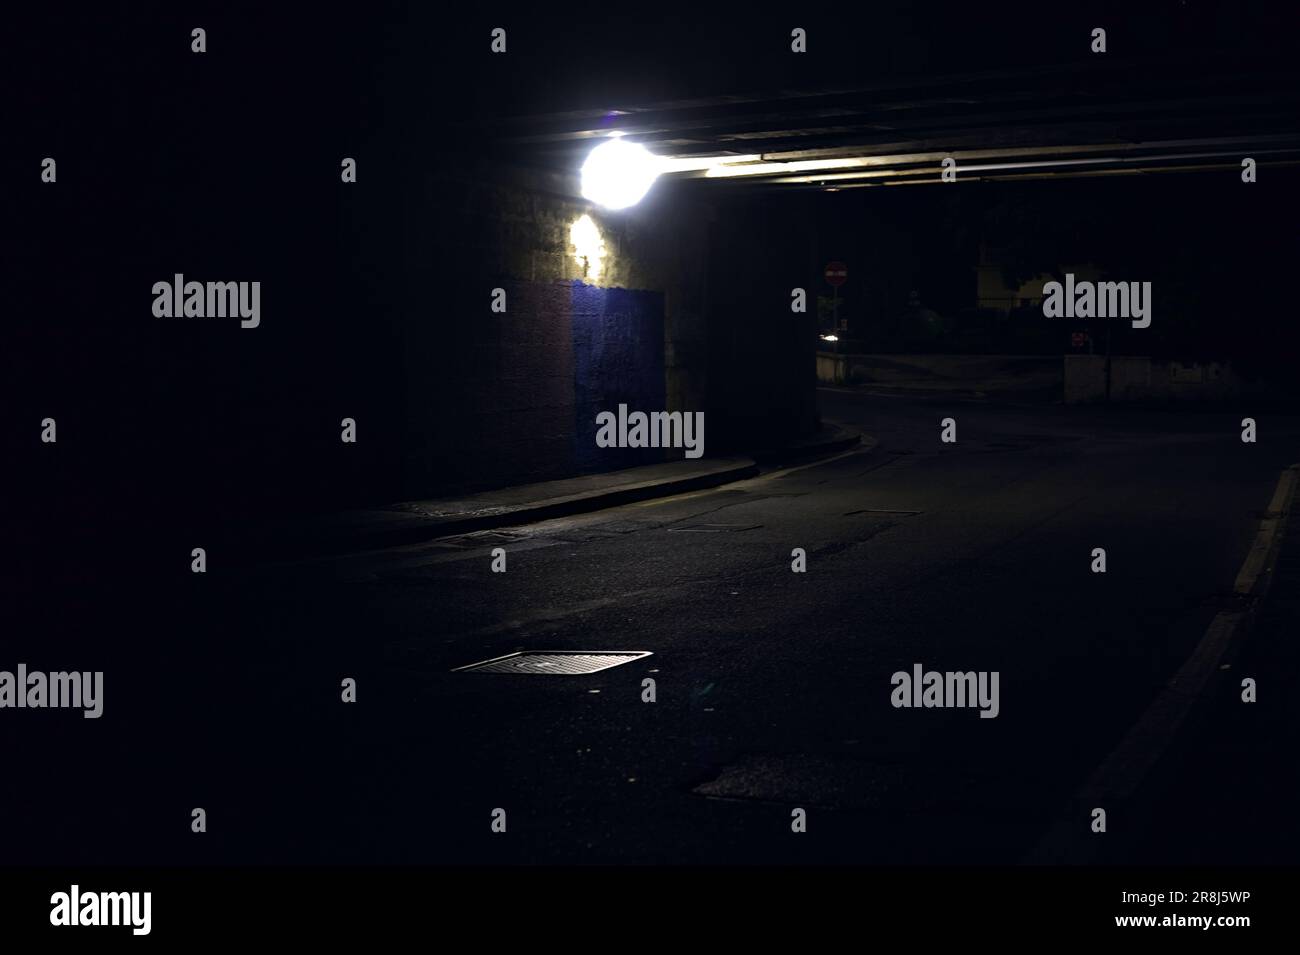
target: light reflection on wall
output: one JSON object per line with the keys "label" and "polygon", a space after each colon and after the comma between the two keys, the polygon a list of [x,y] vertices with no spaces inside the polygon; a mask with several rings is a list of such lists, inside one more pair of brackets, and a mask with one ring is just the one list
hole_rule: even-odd
{"label": "light reflection on wall", "polygon": [[593,284],[599,281],[602,271],[606,251],[603,238],[598,227],[589,215],[584,214],[571,225],[570,232],[570,243],[573,249],[573,255],[581,270],[583,279]]}

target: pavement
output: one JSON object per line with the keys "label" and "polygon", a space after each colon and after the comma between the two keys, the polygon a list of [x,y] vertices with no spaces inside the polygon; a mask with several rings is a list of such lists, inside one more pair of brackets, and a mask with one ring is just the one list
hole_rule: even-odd
{"label": "pavement", "polygon": [[[16,652],[30,663],[51,633],[81,642],[72,660],[106,669],[105,740],[56,722],[38,747],[19,731],[7,745],[30,784],[8,794],[25,826],[6,847],[13,861],[139,862],[724,863],[1014,863],[1024,859],[1196,649],[1232,597],[1283,469],[1300,459],[1300,418],[1260,415],[1260,443],[1241,444],[1238,414],[1008,406],[821,392],[822,414],[878,441],[712,487],[247,573],[177,574],[168,588],[118,573],[43,603],[44,629]],[[1106,843],[1115,858],[1168,858],[1170,843],[1194,859],[1213,845],[1246,862],[1275,849],[1264,836],[1287,826],[1294,655],[1283,646],[1290,618],[1261,619],[1238,663],[1259,674],[1260,703],[1232,708],[1189,763],[1215,785],[1168,776],[1166,755],[1148,784],[1201,785],[1218,812],[1143,829],[1133,808],[1114,814]],[[1000,674],[999,716],[982,719],[974,708],[895,708],[892,675],[916,666]],[[649,653],[623,665],[576,677],[463,672],[466,665],[527,650]],[[131,626],[133,655],[97,650],[104,627]],[[199,839],[188,830],[191,806],[207,809],[210,829]],[[956,418],[957,444],[940,442],[942,418]],[[1107,573],[1091,573],[1092,549],[1107,549]],[[1249,795],[1233,790],[1234,773],[1250,770]],[[507,833],[491,831],[495,809],[507,812]],[[341,701],[343,680],[355,680],[356,703]],[[508,556],[504,574],[491,569],[497,547]],[[807,832],[790,829],[797,809],[806,812]],[[1273,595],[1293,592],[1279,569]],[[83,780],[103,780],[88,801]],[[1155,818],[1171,798],[1151,799]]]}
{"label": "pavement", "polygon": [[[1220,666],[1215,683],[1207,690],[1206,701],[1118,820],[1126,836],[1114,845],[1104,844],[1097,860],[1113,864],[1293,865],[1300,856],[1300,825],[1296,821],[1296,794],[1300,792],[1300,763],[1296,758],[1296,743],[1300,736],[1300,644],[1300,522],[1292,515],[1283,533],[1266,599],[1233,653]],[[1245,680],[1254,681],[1254,701],[1248,701]]]}
{"label": "pavement", "polygon": [[827,422],[816,433],[756,451],[752,457],[683,459],[633,468],[497,489],[472,495],[405,502],[301,518],[288,522],[260,525],[241,536],[235,546],[248,557],[262,560],[380,548],[565,516],[721,485],[759,474],[759,461],[769,465],[837,452],[862,443],[863,437],[858,430]]}

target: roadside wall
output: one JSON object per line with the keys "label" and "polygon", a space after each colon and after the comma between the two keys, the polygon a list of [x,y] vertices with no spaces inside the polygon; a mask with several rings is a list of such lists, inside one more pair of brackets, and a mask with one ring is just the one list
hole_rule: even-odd
{"label": "roadside wall", "polygon": [[[1110,360],[1110,385],[1109,400],[1113,402],[1144,401],[1214,401],[1227,399],[1241,392],[1243,385],[1228,362],[1172,361],[1136,356],[1111,356]],[[1066,355],[1064,359],[1064,399],[1067,405],[1107,401],[1107,357],[1099,355]]]}
{"label": "roadside wall", "polygon": [[[782,225],[779,215],[751,205],[720,211],[699,188],[681,190],[664,181],[634,208],[611,214],[576,197],[577,185],[569,176],[476,167],[472,174],[429,174],[416,201],[405,198],[400,297],[383,305],[401,359],[392,369],[401,387],[388,440],[401,482],[363,496],[405,498],[545,480],[680,457],[681,449],[600,449],[595,446],[595,415],[627,403],[629,410],[705,412],[705,454],[733,451],[755,440],[798,436],[816,428],[813,351],[806,328],[789,316],[789,286],[800,283],[806,254],[795,231]],[[600,235],[600,263],[578,256],[571,227],[587,216]],[[506,313],[491,310],[493,288],[506,291]],[[716,281],[738,256],[745,264],[726,284]],[[748,270],[761,271],[773,288],[756,281]],[[779,262],[786,275],[764,264]]]}
{"label": "roadside wall", "polygon": [[866,384],[902,390],[930,391],[961,390],[1004,391],[1038,391],[1060,387],[1061,367],[1057,357],[1002,355],[889,354],[848,354],[820,351],[816,354],[818,382],[830,384]]}

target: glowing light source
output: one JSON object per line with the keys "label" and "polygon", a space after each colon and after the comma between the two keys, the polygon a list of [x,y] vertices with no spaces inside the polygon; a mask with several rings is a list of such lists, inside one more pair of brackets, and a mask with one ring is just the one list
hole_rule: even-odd
{"label": "glowing light source", "polygon": [[818,337],[824,341],[835,342],[839,340],[837,335],[831,334],[822,334]]}
{"label": "glowing light source", "polygon": [[684,157],[658,157],[661,173],[670,173],[704,171],[736,164],[759,162],[763,157],[754,153],[753,155],[727,155]]}
{"label": "glowing light source", "polygon": [[583,270],[583,277],[592,281],[598,280],[601,274],[603,262],[606,252],[602,236],[596,223],[587,215],[583,215],[573,223],[570,229],[570,242],[574,249],[573,256]]}
{"label": "glowing light source", "polygon": [[705,174],[708,178],[750,176],[837,169],[856,168],[881,164],[879,157],[855,157],[849,158],[779,162],[763,162],[744,164],[734,164],[730,162],[710,167]]}
{"label": "glowing light source", "polygon": [[642,199],[656,180],[662,168],[659,159],[639,144],[631,143],[621,138],[613,138],[593,148],[581,170],[581,189],[583,197],[609,209],[621,209],[634,205]]}

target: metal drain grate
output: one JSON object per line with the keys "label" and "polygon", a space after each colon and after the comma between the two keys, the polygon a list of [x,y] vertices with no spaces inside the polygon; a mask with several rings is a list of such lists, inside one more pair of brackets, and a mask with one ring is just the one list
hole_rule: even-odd
{"label": "metal drain grate", "polygon": [[521,651],[455,669],[451,672],[503,673],[555,675],[581,675],[597,672],[652,655],[647,651]]}

